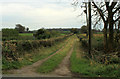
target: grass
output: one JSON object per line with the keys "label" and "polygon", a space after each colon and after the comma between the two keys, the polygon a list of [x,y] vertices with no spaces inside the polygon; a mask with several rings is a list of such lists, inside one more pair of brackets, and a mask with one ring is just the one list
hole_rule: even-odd
{"label": "grass", "polygon": [[44,47],[30,51],[31,52],[26,52],[26,54],[20,57],[19,60],[20,61],[9,61],[4,58],[3,56],[2,60],[3,58],[2,62],[3,60],[2,68],[3,70],[16,69],[20,68],[26,65],[30,65],[37,61],[47,57],[51,55],[61,48],[62,46],[66,44],[67,38],[65,41],[57,43],[51,47]]}
{"label": "grass", "polygon": [[19,33],[20,36],[33,36],[33,33]]}
{"label": "grass", "polygon": [[72,36],[68,42],[68,44],[66,44],[64,48],[56,54],[46,61],[39,67],[38,67],[36,71],[40,73],[47,73],[52,71],[59,65],[63,58],[64,58],[71,48],[71,47],[73,44],[73,38]]}
{"label": "grass", "polygon": [[33,38],[33,33],[19,33],[18,41],[19,40],[35,40],[34,36]]}
{"label": "grass", "polygon": [[[76,74],[76,73],[80,75],[80,76],[87,77],[120,77],[120,65],[118,64],[111,64],[107,65],[98,63],[92,60],[89,60],[84,57],[84,52],[81,48],[79,44],[81,43],[77,42],[75,45],[74,50],[70,59],[71,63],[71,67],[70,68],[72,72]],[[79,58],[78,56],[79,54]]]}
{"label": "grass", "polygon": [[61,35],[65,35],[67,34],[61,33]]}
{"label": "grass", "polygon": [[[18,40],[35,40],[37,39],[33,37],[33,33],[19,33],[20,37],[19,35]],[[51,37],[52,38],[57,38],[55,37],[66,35],[63,33],[59,33],[61,34],[57,34]]]}

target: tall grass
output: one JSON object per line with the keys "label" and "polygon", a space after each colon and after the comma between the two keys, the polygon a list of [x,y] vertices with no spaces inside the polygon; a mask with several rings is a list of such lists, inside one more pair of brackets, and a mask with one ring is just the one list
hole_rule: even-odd
{"label": "tall grass", "polygon": [[[81,43],[77,42],[74,48],[74,50],[70,59],[71,63],[71,70],[74,74],[78,74],[83,77],[120,77],[120,65],[118,64],[111,64],[107,65],[98,63],[93,60],[85,58],[84,54],[85,52],[81,49],[81,45],[78,45]],[[79,57],[76,56],[80,55],[79,56]]]}

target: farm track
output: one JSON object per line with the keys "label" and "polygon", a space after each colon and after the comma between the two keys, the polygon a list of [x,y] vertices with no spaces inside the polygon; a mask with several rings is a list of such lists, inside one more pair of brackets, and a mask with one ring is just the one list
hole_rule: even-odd
{"label": "farm track", "polygon": [[[17,69],[13,70],[10,70],[6,72],[10,73],[12,74],[9,74],[9,76],[13,74],[15,75],[13,76],[37,76],[41,75],[36,72],[35,71],[36,67],[40,66],[41,64],[53,56],[64,48],[64,46],[61,48],[55,53],[46,58],[45,58],[34,63],[32,65],[26,66],[16,70]],[[7,76],[6,74],[5,76]]]}
{"label": "farm track", "polygon": [[62,76],[66,76],[71,77],[72,75],[71,71],[69,70],[70,62],[69,60],[73,50],[73,46],[67,55],[62,61],[59,65],[58,68],[57,68],[51,73],[54,74],[55,74],[59,76],[59,75]]}
{"label": "farm track", "polygon": [[9,70],[8,72],[12,73],[10,74],[3,74],[3,77],[8,77],[6,76],[11,77],[9,76],[14,77],[12,76],[16,77],[14,76],[19,77],[71,77],[72,75],[72,74],[69,69],[70,63],[70,61],[69,60],[73,50],[73,47],[71,43],[71,49],[70,50],[59,65],[55,70],[50,73],[46,74],[38,73],[36,72],[36,68],[42,64],[44,62],[53,56],[57,53],[64,49],[67,44],[61,48],[55,53],[46,58],[43,59],[38,61],[31,65],[20,68],[22,69]]}

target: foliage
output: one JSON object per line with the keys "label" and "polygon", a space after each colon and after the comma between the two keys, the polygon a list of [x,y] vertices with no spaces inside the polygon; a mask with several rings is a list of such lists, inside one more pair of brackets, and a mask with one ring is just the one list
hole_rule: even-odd
{"label": "foliage", "polygon": [[18,31],[15,29],[2,29],[2,40],[5,41],[3,40],[8,40],[17,39],[17,38],[19,35]]}
{"label": "foliage", "polygon": [[[32,35],[37,39],[47,39],[57,37],[62,35],[63,33],[59,31],[52,30],[48,30],[43,28],[41,29],[40,29],[34,34]],[[64,33],[64,35],[65,35],[65,34]]]}
{"label": "foliage", "polygon": [[21,67],[21,66],[20,62],[16,61],[18,62],[14,61],[11,62],[9,61],[4,57],[2,57],[2,69],[9,69],[7,70],[12,69],[14,69],[12,68],[17,69]]}
{"label": "foliage", "polygon": [[117,30],[115,30],[114,37],[115,43],[118,43],[119,45],[120,41],[119,43],[120,37],[120,32],[117,28]]}
{"label": "foliage", "polygon": [[79,33],[79,32],[77,28],[72,28],[71,30],[71,34],[72,33],[76,34]]}
{"label": "foliage", "polygon": [[[83,51],[81,51],[81,47],[74,47],[74,50],[70,59],[71,65],[70,70],[71,68],[71,71],[75,74],[80,74],[78,76],[82,77],[80,76],[87,77],[120,77],[120,69],[119,64],[111,64],[105,65],[107,64],[102,64],[98,63],[93,60],[89,59],[89,60],[84,57],[85,56],[85,52]],[[80,54],[81,57],[76,57]]]}
{"label": "foliage", "polygon": [[[101,34],[93,34],[92,42],[91,47],[92,45],[92,49],[94,49],[98,51],[100,51],[104,49],[103,46],[103,35]],[[81,34],[81,35],[77,37],[82,38],[82,40],[80,40],[82,44],[82,45],[86,50],[88,47],[88,38],[84,36]]]}
{"label": "foliage", "polygon": [[[108,64],[112,64],[110,63],[115,64],[116,64],[120,63],[119,61],[120,61],[119,55],[120,55],[119,51],[118,53],[119,49],[119,47],[118,44],[119,46],[118,42],[116,46],[118,46],[118,47],[114,47],[114,50],[111,50],[115,52],[110,53],[104,53],[103,40],[103,34],[94,34],[94,36],[93,34],[94,38],[92,38],[92,42],[91,46],[92,44],[92,48],[91,52],[92,58],[90,58],[99,63]],[[85,37],[81,35],[80,37],[82,37],[81,44],[85,51],[86,48],[86,52],[88,52],[88,38],[85,38]],[[86,57],[90,55],[88,53],[85,53]]]}
{"label": "foliage", "polygon": [[50,32],[42,28],[43,29],[39,29],[34,35],[37,39],[47,39],[51,37]]}
{"label": "foliage", "polygon": [[[1,69],[10,69],[19,68],[25,65],[29,65],[35,62],[48,56],[54,53],[60,48],[64,45],[62,44],[66,44],[65,38],[66,40],[70,35],[67,36],[57,37],[56,39],[42,40],[38,40],[30,41],[32,40],[24,41],[6,41],[2,43],[2,47],[3,49],[2,54],[3,62],[2,60],[3,64],[3,68]],[[53,44],[50,46],[48,45]]]}
{"label": "foliage", "polygon": [[20,40],[37,40],[37,39],[30,35],[27,36],[26,34],[26,36],[22,35],[23,36],[19,36],[17,40],[19,41]]}
{"label": "foliage", "polygon": [[[14,61],[12,58],[10,61],[10,58],[5,58],[3,55],[2,60],[2,69],[4,70],[13,69],[17,69],[22,67],[26,65],[30,65],[37,61],[47,57],[51,55],[57,51],[61,48],[62,48],[63,45],[65,45],[67,40],[64,40],[64,41],[56,43],[54,43],[56,44],[50,47],[43,47],[33,50],[28,51],[30,52],[24,52],[25,54],[19,57],[17,61]],[[5,71],[2,72],[5,73]]]}
{"label": "foliage", "polygon": [[20,33],[24,32],[25,31],[25,27],[20,24],[16,24],[16,25],[15,29]]}
{"label": "foliage", "polygon": [[87,26],[83,25],[80,30],[81,33],[83,33],[87,34],[88,33],[88,29]]}
{"label": "foliage", "polygon": [[17,59],[20,55],[24,55],[24,51],[29,51],[35,49],[36,49],[43,46],[44,47],[50,47],[56,43],[56,42],[60,42],[64,40],[71,35],[64,35],[66,36],[57,37],[53,39],[38,40],[20,40],[16,41],[18,40],[4,41],[2,43],[2,54],[5,58],[9,57],[13,59],[13,60],[17,60]]}
{"label": "foliage", "polygon": [[33,33],[17,33],[19,32],[15,29],[2,29],[2,41],[15,40],[35,40],[34,36],[33,38]]}
{"label": "foliage", "polygon": [[90,77],[120,77],[119,74],[120,76],[120,70],[119,72],[120,69],[118,65],[114,64],[108,65],[100,64],[96,63],[96,65],[94,61],[93,63],[95,64],[91,65],[90,63],[92,63],[88,60],[83,58],[79,59],[81,58],[76,58],[76,54],[77,53],[73,52],[72,56],[70,60],[71,60],[71,70],[72,72],[81,74],[83,77],[87,77],[85,76]]}
{"label": "foliage", "polygon": [[[15,29],[9,30],[11,29],[8,30],[7,28],[5,32],[5,29],[3,29],[3,33],[4,31],[2,39],[3,41],[14,40],[33,40],[42,39],[46,39],[58,37],[64,35],[71,34],[67,32],[64,32],[53,30],[40,29],[35,33],[33,34],[31,31],[27,32],[20,32],[19,35],[17,29]],[[15,33],[15,30],[17,31]],[[13,30],[14,30],[14,33],[13,31]]]}
{"label": "foliage", "polygon": [[28,26],[26,29],[27,33],[29,30]]}
{"label": "foliage", "polygon": [[53,37],[61,36],[63,33],[61,33],[58,31],[53,30],[51,31],[50,32],[50,36]]}

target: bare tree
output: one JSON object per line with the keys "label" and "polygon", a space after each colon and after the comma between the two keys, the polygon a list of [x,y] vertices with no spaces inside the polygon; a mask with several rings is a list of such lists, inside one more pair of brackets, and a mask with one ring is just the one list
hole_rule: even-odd
{"label": "bare tree", "polygon": [[[104,52],[106,53],[109,51],[107,50],[112,50],[114,42],[114,30],[113,32],[114,28],[114,24],[120,19],[120,15],[117,16],[117,18],[114,18],[115,14],[120,10],[120,7],[118,3],[119,3],[119,1],[115,2],[114,2],[111,0],[110,0],[106,2],[106,0],[103,2],[98,2],[92,1],[92,6],[93,6],[92,10],[94,14],[91,16],[95,17],[96,15],[97,20],[95,21],[95,25],[93,26],[95,26],[102,20],[104,24],[104,33],[103,31],[104,35]],[[76,1],[73,3],[77,4],[75,5],[76,7],[79,2],[78,0],[74,0]],[[109,27],[109,36],[107,36],[107,30]]]}
{"label": "bare tree", "polygon": [[111,2],[111,5],[110,2],[104,2],[104,6],[106,7],[105,12],[104,11],[102,8],[98,7],[98,6],[93,0],[92,4],[93,3],[94,8],[98,9],[96,11],[98,12],[104,23],[104,44],[105,52],[107,52],[106,49],[107,48],[108,50],[107,45],[107,29],[109,24],[109,42],[108,40],[109,44],[108,42],[109,46],[108,44],[110,50],[111,49],[112,50],[114,42],[114,35],[113,37],[114,33],[113,28],[116,21],[118,21],[120,18],[120,16],[119,16],[115,19],[114,20],[114,15],[115,15],[118,10],[119,12],[120,6],[116,7],[117,4],[118,6],[118,2]]}

